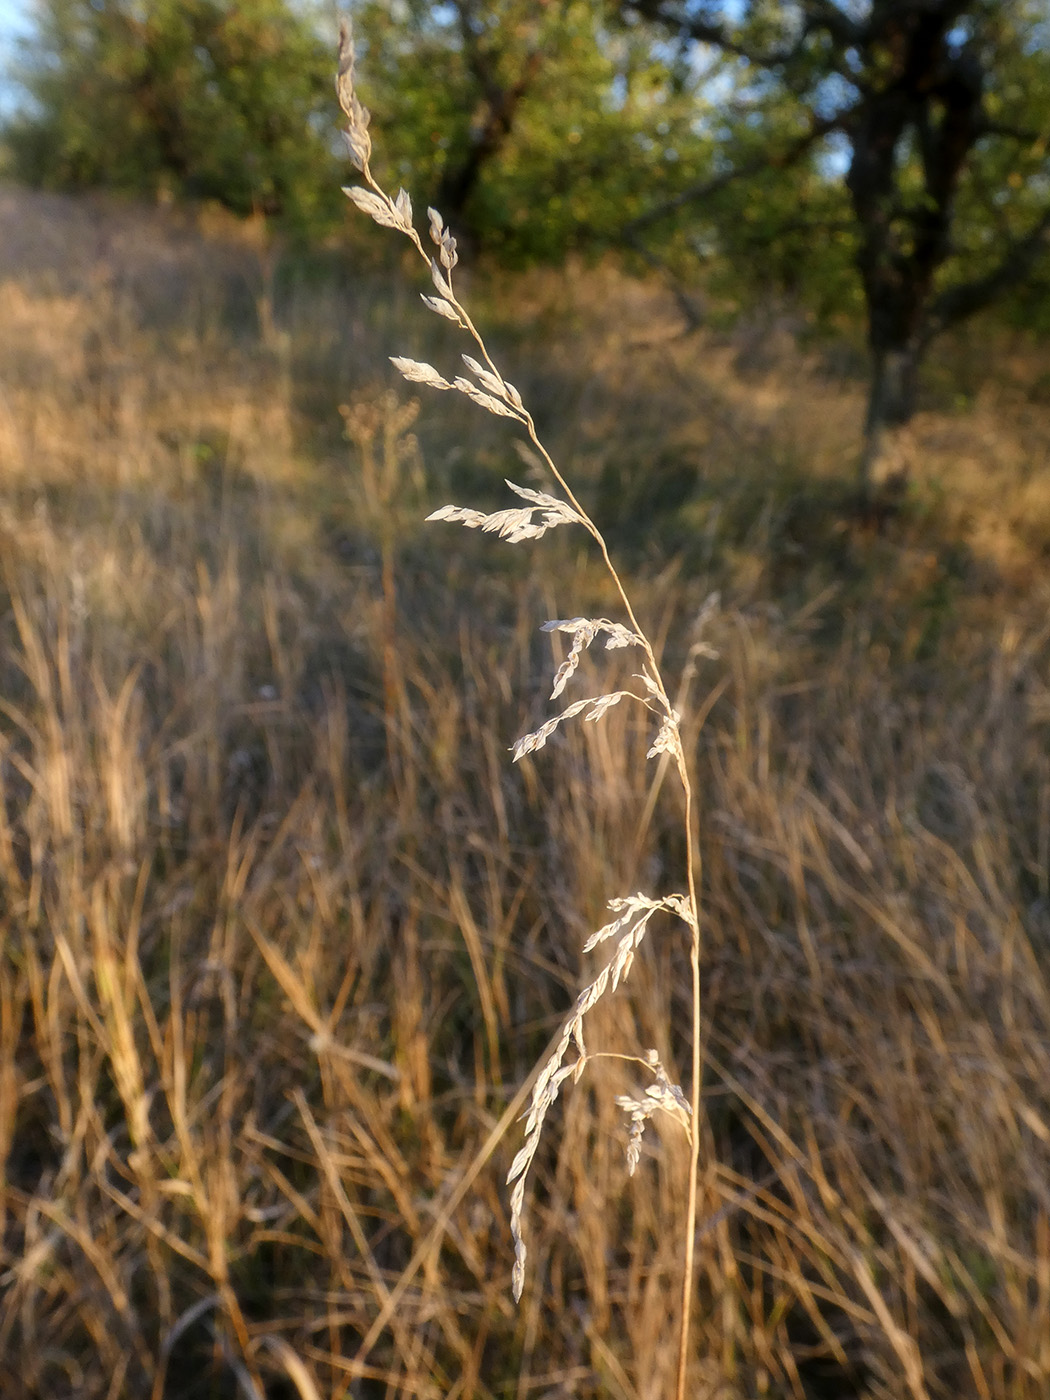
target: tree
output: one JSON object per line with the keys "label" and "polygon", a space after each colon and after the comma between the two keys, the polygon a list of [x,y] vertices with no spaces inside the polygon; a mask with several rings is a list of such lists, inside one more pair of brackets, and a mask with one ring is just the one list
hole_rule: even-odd
{"label": "tree", "polygon": [[148,0],[37,0],[35,34],[25,43],[18,77],[30,100],[10,123],[7,135],[16,175],[34,184],[57,188],[104,186],[143,195],[171,194],[220,201],[239,214],[259,212],[307,225],[336,212],[330,195],[335,167],[327,136],[331,129],[330,50],[312,12],[282,0]]}
{"label": "tree", "polygon": [[649,32],[630,33],[610,25],[605,9],[591,0],[455,0],[443,5],[414,0],[393,7],[388,0],[363,0],[354,8],[354,26],[367,76],[368,102],[390,140],[383,156],[387,176],[419,190],[463,236],[507,261],[558,260],[580,243],[598,247],[622,222],[695,180],[707,164],[709,144],[693,130],[699,99],[692,70],[671,53],[654,48]]}
{"label": "tree", "polygon": [[[843,227],[863,297],[872,367],[860,480],[867,491],[888,429],[906,423],[914,412],[919,371],[930,344],[942,332],[994,302],[1029,276],[1050,245],[1050,16],[1037,0],[739,0],[628,0],[620,7],[628,20],[655,22],[682,44],[712,56],[707,82],[732,82],[722,128],[723,168],[636,223],[635,230],[702,201],[709,212],[741,178],[783,174],[801,190],[815,184],[822,212]],[[770,244],[789,236],[801,213],[811,242],[818,225],[790,199],[791,185],[781,182],[779,203],[765,203]],[[842,170],[839,215],[828,191],[836,167]]]}

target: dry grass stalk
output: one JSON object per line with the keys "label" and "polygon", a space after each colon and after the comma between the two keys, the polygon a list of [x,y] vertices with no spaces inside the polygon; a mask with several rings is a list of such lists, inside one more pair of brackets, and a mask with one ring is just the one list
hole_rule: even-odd
{"label": "dry grass stalk", "polygon": [[559,525],[580,525],[595,541],[630,625],[585,617],[547,621],[543,630],[571,634],[571,651],[555,675],[551,700],[561,695],[577,669],[582,652],[600,635],[607,649],[637,646],[642,650],[641,690],[619,690],[576,702],[513,745],[515,761],[542,748],[557,726],[579,715],[594,723],[623,700],[635,701],[656,716],[658,730],[646,757],[668,754],[673,760],[683,793],[686,892],[653,899],[640,893],[608,902],[619,917],[590,936],[583,952],[616,938],[615,954],[580,994],[554,1048],[535,1081],[523,1145],[510,1167],[512,1233],[515,1247],[513,1295],[521,1300],[527,1252],[523,1230],[526,1179],[540,1142],[544,1121],[569,1076],[578,1083],[589,1061],[584,1034],[584,1017],[627,976],[652,916],[662,910],[676,915],[688,928],[692,985],[692,1084],[690,1101],[670,1080],[654,1048],[640,1061],[655,1077],[644,1099],[617,1098],[632,1121],[627,1157],[632,1175],[640,1153],[640,1138],[651,1115],[662,1111],[683,1124],[689,1141],[688,1203],[684,1231],[676,1400],[686,1396],[692,1306],[700,1141],[701,1049],[699,873],[693,790],[681,737],[680,715],[672,703],[652,644],[640,625],[604,538],[545,447],[519,391],[500,373],[469,313],[452,288],[457,259],[456,242],[438,210],[428,209],[429,235],[437,256],[429,255],[415,227],[410,197],[403,188],[392,197],[376,182],[371,170],[370,115],[355,92],[354,47],[348,20],[341,27],[336,90],[347,121],[346,147],[365,184],[344,190],[353,203],[380,225],[406,234],[428,268],[437,296],[423,295],[425,306],[469,334],[482,358],[463,353],[463,362],[473,378],[446,379],[430,364],[398,356],[392,362],[406,380],[442,391],[457,390],[485,411],[518,423],[565,499],[506,481],[509,488],[527,504],[490,513],[446,505],[427,516],[495,533],[511,543],[538,538]]}

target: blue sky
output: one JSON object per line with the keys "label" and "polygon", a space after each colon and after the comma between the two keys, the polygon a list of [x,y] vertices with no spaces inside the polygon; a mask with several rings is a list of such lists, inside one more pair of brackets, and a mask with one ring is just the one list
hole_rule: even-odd
{"label": "blue sky", "polygon": [[8,46],[13,35],[26,30],[29,22],[30,0],[0,0],[0,45]]}
{"label": "blue sky", "polygon": [[0,0],[0,113],[8,108],[12,95],[6,71],[13,52],[13,44],[15,37],[29,28],[29,16],[32,0]]}

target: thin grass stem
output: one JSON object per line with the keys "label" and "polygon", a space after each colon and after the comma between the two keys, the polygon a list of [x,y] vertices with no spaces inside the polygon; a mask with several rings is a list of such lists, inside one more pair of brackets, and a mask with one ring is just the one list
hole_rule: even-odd
{"label": "thin grass stem", "polygon": [[[689,1161],[676,1390],[676,1400],[685,1400],[691,1324],[699,1168],[701,1087],[700,875],[699,846],[693,790],[681,736],[680,717],[671,700],[654,648],[640,622],[603,536],[539,436],[532,415],[497,366],[471,316],[453,290],[453,270],[458,260],[455,242],[438,211],[429,209],[430,236],[439,253],[436,259],[428,253],[412,221],[411,200],[402,189],[392,198],[374,178],[370,166],[369,115],[354,91],[354,50],[348,24],[341,30],[337,92],[348,122],[347,145],[364,183],[346,190],[348,197],[379,224],[404,233],[426,264],[439,296],[423,298],[430,308],[466,331],[481,355],[481,362],[462,357],[475,379],[446,380],[432,365],[396,358],[394,363],[406,378],[443,391],[455,388],[491,412],[514,419],[522,427],[565,497],[564,501],[507,483],[529,505],[488,515],[449,505],[429,517],[453,520],[515,540],[534,537],[561,523],[579,523],[596,543],[630,626],[583,618],[547,623],[547,629],[573,632],[573,649],[555,679],[553,699],[560,694],[576,669],[580,652],[598,635],[606,635],[606,646],[640,645],[645,657],[641,679],[648,694],[620,691],[576,703],[515,746],[515,759],[542,746],[559,722],[582,713],[594,722],[621,699],[632,695],[660,717],[660,731],[649,755],[672,753],[681,785],[686,846],[686,893],[655,900],[641,894],[609,902],[619,916],[591,937],[585,950],[615,938],[615,951],[596,978],[584,989],[535,1080],[524,1140],[512,1166],[512,1230],[515,1240],[514,1294],[518,1300],[523,1287],[526,1250],[521,1230],[525,1181],[537,1148],[546,1114],[567,1077],[580,1078],[589,1058],[584,1037],[584,1018],[608,989],[626,977],[651,915],[660,908],[676,913],[689,926],[691,978],[691,1096],[688,1106]],[[645,1100],[619,1099],[633,1119],[627,1160],[633,1172],[645,1123],[657,1107],[675,1114],[686,1106],[681,1090],[671,1084],[654,1050],[644,1063],[657,1077]],[[564,1063],[571,1046],[577,1058]]]}

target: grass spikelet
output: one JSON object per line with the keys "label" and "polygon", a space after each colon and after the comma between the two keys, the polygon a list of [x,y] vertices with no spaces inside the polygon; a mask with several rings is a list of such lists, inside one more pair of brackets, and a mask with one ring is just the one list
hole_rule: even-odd
{"label": "grass spikelet", "polygon": [[521,758],[544,747],[548,739],[564,721],[583,714],[586,721],[595,722],[603,717],[607,711],[625,698],[642,699],[632,691],[617,691],[575,702],[559,714],[547,720],[538,729],[519,738],[512,747],[514,761],[518,762]]}
{"label": "grass spikelet", "polygon": [[[513,1187],[511,1198],[511,1228],[516,1249],[512,1283],[514,1298],[519,1302],[524,1287],[527,1252],[523,1229],[526,1177],[540,1143],[545,1116],[556,1101],[562,1084],[571,1077],[574,1083],[580,1080],[588,1060],[583,1030],[584,1018],[608,991],[613,991],[627,978],[652,916],[661,909],[670,909],[680,914],[689,907],[687,897],[675,896],[654,900],[640,894],[611,900],[608,907],[620,915],[590,936],[584,947],[585,953],[618,935],[616,951],[594,979],[579,993],[574,1008],[564,1025],[554,1051],[542,1067],[536,1081],[525,1125],[525,1139],[508,1172],[507,1183]],[[687,1104],[681,1089],[668,1083],[668,1095],[676,1103]],[[565,1065],[565,1057],[574,1044],[577,1052],[575,1060]],[[634,1133],[628,1147],[628,1163],[630,1159]],[[687,1132],[692,1135],[686,1120]]]}
{"label": "grass spikelet", "polygon": [[[535,503],[531,507],[507,509],[487,514],[469,508],[446,505],[433,512],[427,518],[428,522],[442,520],[464,524],[468,528],[476,528],[488,533],[495,533],[513,543],[526,539],[540,538],[548,530],[560,524],[583,523],[583,518],[568,505],[546,494],[517,486],[508,480],[506,484],[518,495]],[[435,387],[449,387],[442,382]],[[541,517],[537,520],[533,517],[539,512]]]}

